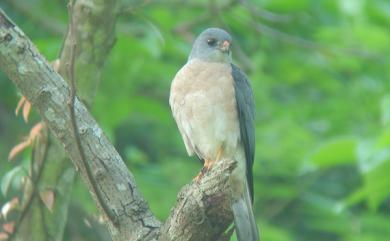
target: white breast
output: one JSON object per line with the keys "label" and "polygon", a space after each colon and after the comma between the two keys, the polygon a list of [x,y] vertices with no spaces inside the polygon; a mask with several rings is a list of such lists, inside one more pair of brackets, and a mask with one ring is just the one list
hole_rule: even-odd
{"label": "white breast", "polygon": [[199,60],[192,60],[183,67],[177,74],[172,82],[170,98],[170,103],[172,111],[186,146],[188,152],[191,156],[195,152],[201,159],[215,160],[218,149],[222,146],[224,147],[223,157],[229,158],[234,156],[237,150],[240,136],[239,125],[237,115],[236,102],[234,88],[234,81],[231,74],[231,68],[230,64],[204,62]]}

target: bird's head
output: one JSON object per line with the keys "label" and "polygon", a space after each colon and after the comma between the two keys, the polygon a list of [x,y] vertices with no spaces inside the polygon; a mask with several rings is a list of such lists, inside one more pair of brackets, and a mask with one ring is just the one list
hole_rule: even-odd
{"label": "bird's head", "polygon": [[225,31],[221,29],[217,28],[208,28],[199,35],[196,39],[193,45],[189,58],[189,60],[195,59],[199,59],[210,62],[214,62],[231,63],[231,53],[230,49],[232,41],[231,36]]}

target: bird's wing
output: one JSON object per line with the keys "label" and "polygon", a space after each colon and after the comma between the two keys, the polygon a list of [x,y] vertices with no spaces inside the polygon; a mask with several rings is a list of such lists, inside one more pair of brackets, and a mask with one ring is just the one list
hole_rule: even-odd
{"label": "bird's wing", "polygon": [[237,107],[238,118],[239,122],[241,142],[243,146],[245,154],[246,162],[246,174],[250,195],[252,201],[253,203],[253,174],[252,172],[254,159],[255,147],[255,138],[254,115],[254,103],[252,89],[248,80],[245,74],[236,66],[232,64],[232,75],[234,80],[234,84]]}
{"label": "bird's wing", "polygon": [[171,107],[172,113],[182,137],[188,154],[191,156],[195,153],[195,149],[190,140],[190,136],[187,134],[191,132],[191,127],[189,122],[187,121],[188,117],[186,117],[186,111],[184,110],[185,106],[184,107],[185,96],[188,91],[186,83],[186,72],[188,72],[188,65],[184,65],[179,71],[172,82],[169,101]]}

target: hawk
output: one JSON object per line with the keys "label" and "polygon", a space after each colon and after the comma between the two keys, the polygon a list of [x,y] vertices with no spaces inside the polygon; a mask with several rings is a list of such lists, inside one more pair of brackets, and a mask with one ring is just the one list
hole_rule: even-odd
{"label": "hawk", "polygon": [[169,101],[173,115],[184,142],[189,155],[196,155],[204,161],[204,166],[197,178],[201,178],[204,172],[210,169],[213,163],[227,159],[236,161],[237,166],[233,171],[229,179],[233,194],[231,207],[233,212],[237,236],[239,241],[259,241],[259,235],[252,208],[253,196],[253,176],[252,172],[255,148],[254,112],[254,101],[251,87],[247,77],[238,67],[231,63],[231,49],[232,37],[225,31],[218,28],[209,28],[204,31],[196,38],[187,62],[178,72],[172,82]]}

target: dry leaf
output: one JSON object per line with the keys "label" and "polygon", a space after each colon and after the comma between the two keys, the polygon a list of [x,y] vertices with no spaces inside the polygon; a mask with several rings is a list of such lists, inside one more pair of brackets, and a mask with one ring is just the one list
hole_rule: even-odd
{"label": "dry leaf", "polygon": [[0,241],[7,240],[9,236],[8,234],[4,232],[0,232]]}
{"label": "dry leaf", "polygon": [[16,197],[14,198],[10,201],[4,204],[1,210],[1,213],[4,218],[7,218],[7,216],[10,212],[11,211],[16,208],[19,204],[19,199]]}
{"label": "dry leaf", "polygon": [[27,147],[31,144],[29,139],[26,140],[18,144],[12,148],[8,156],[8,160],[11,160],[18,154]]}
{"label": "dry leaf", "polygon": [[18,103],[18,104],[15,110],[15,115],[17,116],[20,109],[24,104],[27,99],[23,96],[22,96]]}
{"label": "dry leaf", "polygon": [[18,154],[27,147],[31,145],[35,140],[36,138],[40,136],[40,132],[41,132],[43,126],[42,122],[39,122],[31,129],[28,137],[27,140],[25,140],[13,147],[8,156],[8,160],[11,160]]}
{"label": "dry leaf", "polygon": [[20,109],[23,107],[23,117],[25,122],[27,123],[28,121],[29,114],[31,110],[31,103],[23,96],[22,96],[18,103],[18,104],[15,110],[15,115],[18,115]]}
{"label": "dry leaf", "polygon": [[14,230],[15,221],[14,223],[14,221],[12,222],[4,223],[3,226],[3,230],[9,234],[12,234]]}
{"label": "dry leaf", "polygon": [[31,103],[27,100],[26,100],[23,107],[23,118],[26,123],[28,122],[28,119],[31,108]]}
{"label": "dry leaf", "polygon": [[39,122],[30,130],[29,139],[32,144],[33,142],[40,134],[40,132],[42,128],[43,127],[42,122]]}
{"label": "dry leaf", "polygon": [[51,190],[47,190],[40,192],[40,197],[43,202],[48,209],[52,212],[53,211],[54,201],[54,192]]}

